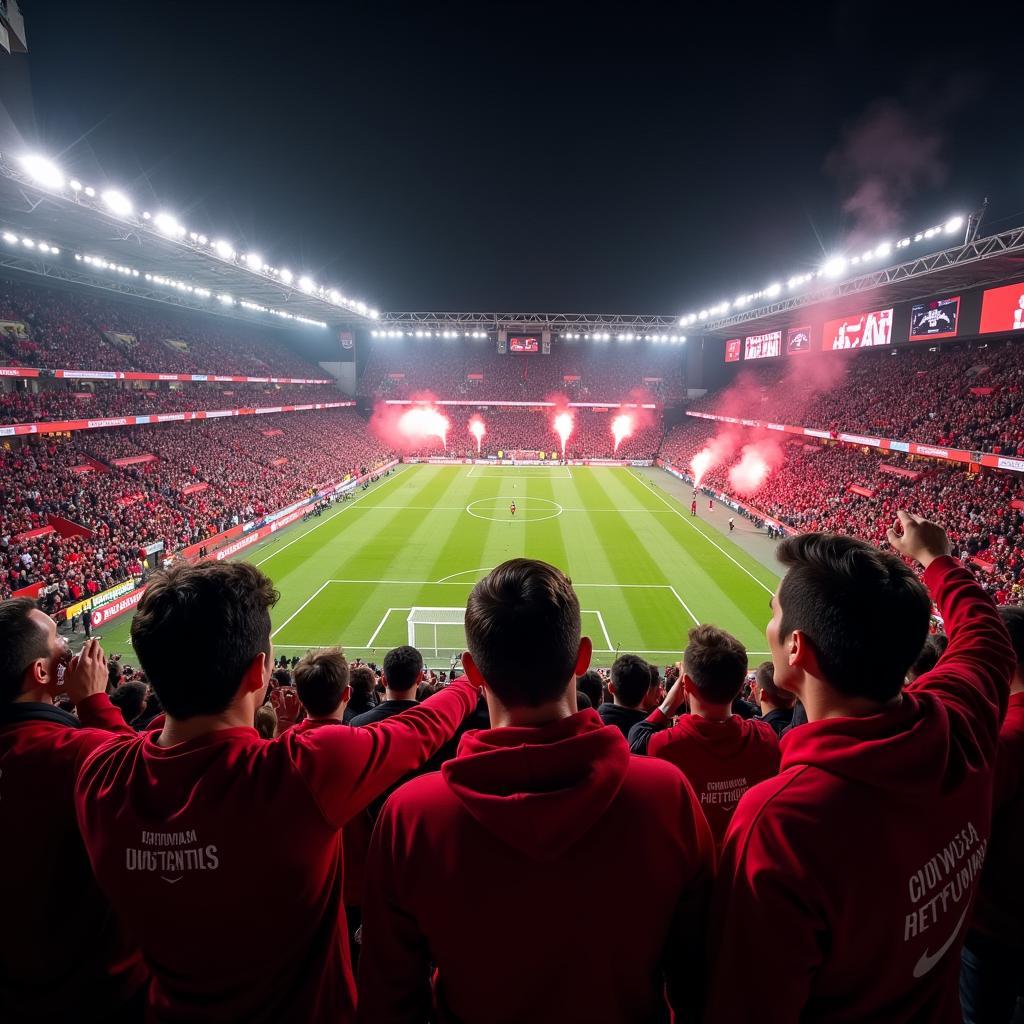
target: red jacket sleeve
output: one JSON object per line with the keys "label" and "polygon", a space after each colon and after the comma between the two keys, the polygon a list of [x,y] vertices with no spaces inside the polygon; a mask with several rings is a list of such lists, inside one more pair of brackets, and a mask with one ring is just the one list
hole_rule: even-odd
{"label": "red jacket sleeve", "polygon": [[397,893],[397,883],[405,858],[404,844],[396,825],[393,800],[384,805],[375,827],[367,859],[363,909],[363,943],[359,966],[359,996],[357,1024],[405,1024],[431,1020],[432,997],[430,950],[416,921],[402,905]]}
{"label": "red jacket sleeve", "polygon": [[119,709],[113,705],[105,692],[89,696],[81,701],[76,707],[79,719],[83,726],[104,730],[109,732],[133,737],[137,735],[135,730],[127,723]]}
{"label": "red jacket sleeve", "polygon": [[405,775],[421,765],[454,734],[462,721],[477,704],[477,690],[466,681],[458,680],[417,707],[365,727],[332,726],[301,732],[289,729],[277,742],[286,742],[298,772],[303,778],[327,823],[334,828],[340,828],[354,815]]}
{"label": "red jacket sleeve", "polygon": [[945,621],[949,644],[935,668],[919,677],[907,690],[917,694],[928,693],[937,697],[945,706],[950,718],[952,743],[960,765],[977,767],[994,765],[1000,725],[1006,713],[1010,680],[1016,665],[1016,658],[1007,633],[992,601],[984,592],[971,573],[952,557],[946,556],[934,560],[925,572],[924,579]]}

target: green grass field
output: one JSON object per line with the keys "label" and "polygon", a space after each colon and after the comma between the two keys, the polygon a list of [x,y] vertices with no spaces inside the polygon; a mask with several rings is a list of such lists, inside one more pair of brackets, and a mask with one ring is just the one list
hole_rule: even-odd
{"label": "green grass field", "polygon": [[[550,561],[570,574],[580,598],[584,631],[593,639],[596,665],[610,665],[618,648],[664,665],[679,657],[688,628],[695,622],[711,622],[731,631],[748,647],[753,661],[764,657],[768,598],[778,578],[744,551],[633,472],[623,468],[461,466],[405,466],[353,500],[335,506],[319,518],[281,532],[244,555],[273,578],[282,596],[272,615],[276,653],[299,654],[312,647],[341,644],[350,656],[379,660],[390,647],[407,642],[411,608],[463,609],[472,584],[491,568],[510,557],[527,556]],[[452,653],[464,647],[462,625],[417,626],[416,642],[431,665],[447,667]],[[104,646],[135,664],[128,637],[130,615],[103,631]],[[508,507],[513,500],[518,508],[513,521]]]}

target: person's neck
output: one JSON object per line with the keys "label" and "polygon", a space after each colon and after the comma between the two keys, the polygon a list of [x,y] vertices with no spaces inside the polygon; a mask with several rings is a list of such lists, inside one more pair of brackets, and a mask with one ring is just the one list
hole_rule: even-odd
{"label": "person's neck", "polygon": [[723,705],[702,702],[699,697],[691,691],[689,695],[690,714],[712,721],[725,721],[732,716],[731,704]]}
{"label": "person's neck", "polygon": [[45,688],[38,687],[27,691],[24,691],[14,698],[14,703],[36,703],[53,704],[52,698]]}
{"label": "person's neck", "polygon": [[1011,680],[1009,692],[1011,696],[1020,693],[1024,692],[1024,675],[1019,673],[1014,675]]}
{"label": "person's neck", "polygon": [[180,744],[216,731],[234,728],[254,728],[253,713],[250,708],[233,704],[222,713],[215,715],[200,715],[185,719],[177,719],[167,714],[163,728],[157,741],[160,746],[166,747]]}
{"label": "person's neck", "polygon": [[803,687],[801,698],[809,722],[842,717],[868,717],[899,706],[902,700],[902,694],[898,693],[889,701],[881,701],[868,698],[849,696],[842,694],[822,680],[814,679]]}
{"label": "person's neck", "polygon": [[544,704],[538,707],[518,707],[508,708],[501,704],[488,691],[487,698],[491,728],[518,727],[542,727],[569,717],[577,712],[575,692],[571,695],[567,692],[565,696],[555,701]]}
{"label": "person's neck", "polygon": [[766,699],[762,699],[759,703],[763,716],[774,711],[783,711],[792,710],[792,705],[782,705]]}
{"label": "person's neck", "polygon": [[385,690],[385,700],[390,701],[415,701],[416,688],[404,691],[398,691],[387,688]]}
{"label": "person's neck", "polygon": [[340,705],[334,712],[324,715],[307,715],[307,720],[311,722],[343,722],[345,713],[347,706],[347,702]]}
{"label": "person's neck", "polygon": [[622,708],[625,710],[634,711],[641,711],[642,709],[640,705],[632,706],[627,705],[617,697],[613,696],[613,702],[614,706]]}

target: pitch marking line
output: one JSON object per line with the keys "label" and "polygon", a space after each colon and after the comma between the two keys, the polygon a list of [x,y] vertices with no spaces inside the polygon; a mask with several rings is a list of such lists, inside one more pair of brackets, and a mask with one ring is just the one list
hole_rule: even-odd
{"label": "pitch marking line", "polygon": [[392,608],[388,608],[386,612],[380,621],[375,631],[368,642],[365,646],[367,648],[373,648],[376,638],[384,627],[390,615],[394,612],[409,609]]}
{"label": "pitch marking line", "polygon": [[674,587],[670,586],[668,588],[682,606],[686,612],[693,620],[696,625],[700,625],[700,621],[681,597]]}
{"label": "pitch marking line", "polygon": [[[570,468],[566,466],[549,466],[545,465],[531,466],[511,466],[489,465],[480,466],[474,465],[467,471],[466,478],[488,479],[528,478],[540,470],[562,469],[566,475],[562,476],[549,476],[545,479],[566,480],[572,480],[573,476]],[[495,475],[490,476],[486,475],[486,470],[497,471]]]}
{"label": "pitch marking line", "polygon": [[253,562],[254,565],[259,566],[295,543],[352,508],[370,494],[376,494],[385,486],[399,477],[402,473],[395,473],[390,481],[386,481],[381,486],[356,497],[352,501],[345,504],[341,509],[292,539],[282,546],[277,547],[263,558]]}
{"label": "pitch marking line", "polygon": [[[326,643],[304,644],[274,644],[275,649],[314,650],[327,646],[340,646],[349,651],[369,651],[371,647],[365,647],[340,641],[330,641]],[[664,650],[640,649],[625,647],[622,653],[630,653],[640,655],[674,655],[678,661],[682,656],[682,648],[677,648]],[[748,657],[767,657],[772,653],[768,651],[753,651],[747,650]],[[614,650],[604,651],[598,650],[594,653],[614,653]]]}
{"label": "pitch marking line", "polygon": [[465,570],[447,575],[437,582],[438,584],[442,584],[458,576],[466,575],[472,573],[489,573],[494,567],[481,567],[483,568]]}
{"label": "pitch marking line", "polygon": [[271,633],[271,639],[280,632],[306,607],[333,581],[326,581],[308,598],[276,629]]}
{"label": "pitch marking line", "polygon": [[613,648],[602,614],[600,610],[595,610],[592,614],[596,614],[600,627],[604,636],[607,647],[605,651],[612,654]]}
{"label": "pitch marking line", "polygon": [[681,510],[675,507],[663,496],[650,488],[646,488],[645,493],[651,493],[661,501],[685,523],[724,555],[769,594],[774,594],[774,589],[766,585],[708,535],[699,529],[685,516]]}

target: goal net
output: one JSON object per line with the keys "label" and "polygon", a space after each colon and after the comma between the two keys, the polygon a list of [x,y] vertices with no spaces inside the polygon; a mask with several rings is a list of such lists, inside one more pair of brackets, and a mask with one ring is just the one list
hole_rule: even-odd
{"label": "goal net", "polygon": [[436,659],[449,659],[465,651],[465,608],[437,607],[413,607],[407,618],[408,643],[419,650],[424,656]]}

